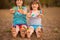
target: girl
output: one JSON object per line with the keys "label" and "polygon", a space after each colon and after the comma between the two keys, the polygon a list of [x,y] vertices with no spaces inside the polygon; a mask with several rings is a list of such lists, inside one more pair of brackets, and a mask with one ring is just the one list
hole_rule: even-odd
{"label": "girl", "polygon": [[35,31],[37,36],[37,38],[41,37],[42,33],[42,27],[41,18],[43,14],[42,15],[42,10],[40,9],[40,5],[37,1],[33,1],[32,3],[31,1],[30,7],[30,11],[27,16],[27,17],[31,18],[29,20],[29,26],[30,26],[27,31],[27,36],[29,39],[34,31]]}
{"label": "girl", "polygon": [[16,38],[17,35],[20,30],[20,33],[23,38],[24,37],[25,37],[27,27],[27,23],[26,18],[27,10],[25,6],[24,5],[24,0],[15,0],[15,2],[16,6],[11,9],[10,10],[11,13],[13,13],[13,25],[11,30],[12,32],[13,37]]}

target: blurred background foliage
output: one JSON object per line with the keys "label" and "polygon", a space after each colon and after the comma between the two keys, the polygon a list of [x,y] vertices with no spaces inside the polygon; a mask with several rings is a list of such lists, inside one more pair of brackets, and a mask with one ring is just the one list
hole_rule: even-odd
{"label": "blurred background foliage", "polygon": [[[43,8],[44,6],[47,7],[60,7],[60,0],[38,0]],[[6,8],[10,8],[15,5],[13,4],[15,3],[14,0],[0,0],[0,9],[4,8],[2,9]],[[34,1],[32,0],[25,0],[26,5],[29,5],[31,1]]]}

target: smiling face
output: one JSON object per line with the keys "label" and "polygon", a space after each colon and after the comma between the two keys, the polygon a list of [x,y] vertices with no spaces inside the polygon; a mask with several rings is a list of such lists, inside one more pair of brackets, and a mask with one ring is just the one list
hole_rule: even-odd
{"label": "smiling face", "polygon": [[40,10],[40,3],[36,1],[32,1],[30,4],[30,10]]}
{"label": "smiling face", "polygon": [[22,6],[23,4],[23,0],[16,0],[16,5],[18,6]]}
{"label": "smiling face", "polygon": [[35,4],[32,4],[32,9],[34,10],[38,10],[38,6],[39,7],[37,3],[33,3]]}

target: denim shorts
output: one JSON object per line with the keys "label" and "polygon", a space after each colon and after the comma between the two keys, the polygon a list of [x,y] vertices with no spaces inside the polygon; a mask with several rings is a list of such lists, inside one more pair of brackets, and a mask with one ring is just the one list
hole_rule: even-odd
{"label": "denim shorts", "polygon": [[29,25],[34,28],[35,31],[38,27],[42,28],[42,25]]}

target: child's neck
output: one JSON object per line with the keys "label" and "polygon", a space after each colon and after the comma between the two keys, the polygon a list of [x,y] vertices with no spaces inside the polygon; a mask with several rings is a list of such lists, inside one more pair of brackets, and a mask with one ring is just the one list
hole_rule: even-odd
{"label": "child's neck", "polygon": [[22,7],[23,6],[19,6],[20,10]]}
{"label": "child's neck", "polygon": [[19,9],[23,8],[21,7],[23,6],[16,6],[20,8]]}
{"label": "child's neck", "polygon": [[39,11],[36,9],[34,10],[32,11]]}
{"label": "child's neck", "polygon": [[16,6],[19,7],[23,7],[21,6]]}

